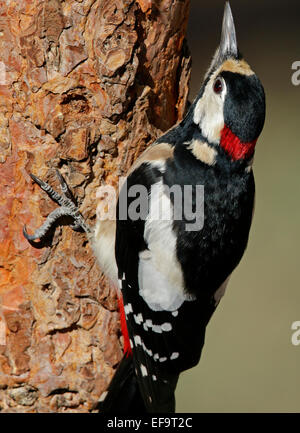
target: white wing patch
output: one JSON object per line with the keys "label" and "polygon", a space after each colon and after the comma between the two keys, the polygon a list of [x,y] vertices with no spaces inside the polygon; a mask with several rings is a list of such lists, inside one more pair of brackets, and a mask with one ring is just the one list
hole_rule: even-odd
{"label": "white wing patch", "polygon": [[162,181],[160,179],[151,190],[149,209],[149,214],[146,220],[144,237],[150,253],[141,252],[139,258],[138,281],[139,279],[139,292],[149,307],[154,311],[176,311],[185,301],[194,299],[184,292],[184,283],[180,265],[177,259],[176,252],[176,237],[172,227],[173,223],[173,206],[168,196],[164,194]]}

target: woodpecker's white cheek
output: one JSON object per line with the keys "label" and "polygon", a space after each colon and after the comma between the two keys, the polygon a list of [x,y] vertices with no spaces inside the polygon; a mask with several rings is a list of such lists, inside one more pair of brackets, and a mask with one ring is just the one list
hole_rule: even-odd
{"label": "woodpecker's white cheek", "polygon": [[210,81],[209,81],[201,98],[197,103],[195,107],[194,114],[194,123],[198,125],[204,137],[210,142],[215,144],[219,144],[221,135],[221,132],[224,127],[224,116],[223,112],[224,102],[226,94],[226,86],[224,81],[224,89],[221,95],[216,94],[213,90],[214,77],[212,77]]}

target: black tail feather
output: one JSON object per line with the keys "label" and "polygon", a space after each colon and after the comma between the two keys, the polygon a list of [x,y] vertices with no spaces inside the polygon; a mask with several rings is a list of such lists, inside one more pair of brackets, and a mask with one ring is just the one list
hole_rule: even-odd
{"label": "black tail feather", "polygon": [[111,382],[107,391],[107,394],[104,400],[98,404],[98,409],[100,413],[139,414],[147,413],[139,388],[136,376],[135,375],[132,357],[125,354]]}

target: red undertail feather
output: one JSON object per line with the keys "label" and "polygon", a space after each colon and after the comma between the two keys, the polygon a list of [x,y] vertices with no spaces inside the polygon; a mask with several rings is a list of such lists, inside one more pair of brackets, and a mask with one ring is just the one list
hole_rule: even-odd
{"label": "red undertail feather", "polygon": [[220,143],[223,149],[231,156],[234,161],[251,157],[253,155],[257,139],[251,142],[245,143],[241,142],[241,140],[231,131],[229,127],[225,125],[221,133],[221,138]]}
{"label": "red undertail feather", "polygon": [[127,356],[132,356],[132,350],[130,344],[129,336],[128,331],[125,314],[124,305],[122,297],[121,296],[118,300],[120,316],[121,331],[124,339],[124,349],[123,347],[124,354],[127,354]]}

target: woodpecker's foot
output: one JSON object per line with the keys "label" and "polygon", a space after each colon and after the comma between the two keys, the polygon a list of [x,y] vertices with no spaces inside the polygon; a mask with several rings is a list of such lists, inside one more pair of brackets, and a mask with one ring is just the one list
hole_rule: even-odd
{"label": "woodpecker's foot", "polygon": [[36,230],[34,234],[30,235],[27,233],[26,226],[23,227],[23,233],[25,238],[29,241],[33,241],[37,239],[42,239],[53,225],[60,217],[67,216],[73,218],[74,222],[71,226],[72,229],[76,231],[82,229],[89,235],[91,231],[90,227],[85,222],[74,201],[74,199],[62,175],[56,170],[57,175],[61,186],[62,195],[58,194],[50,185],[31,174],[30,175],[33,180],[46,192],[53,201],[60,205],[60,207],[51,212],[42,226]]}

